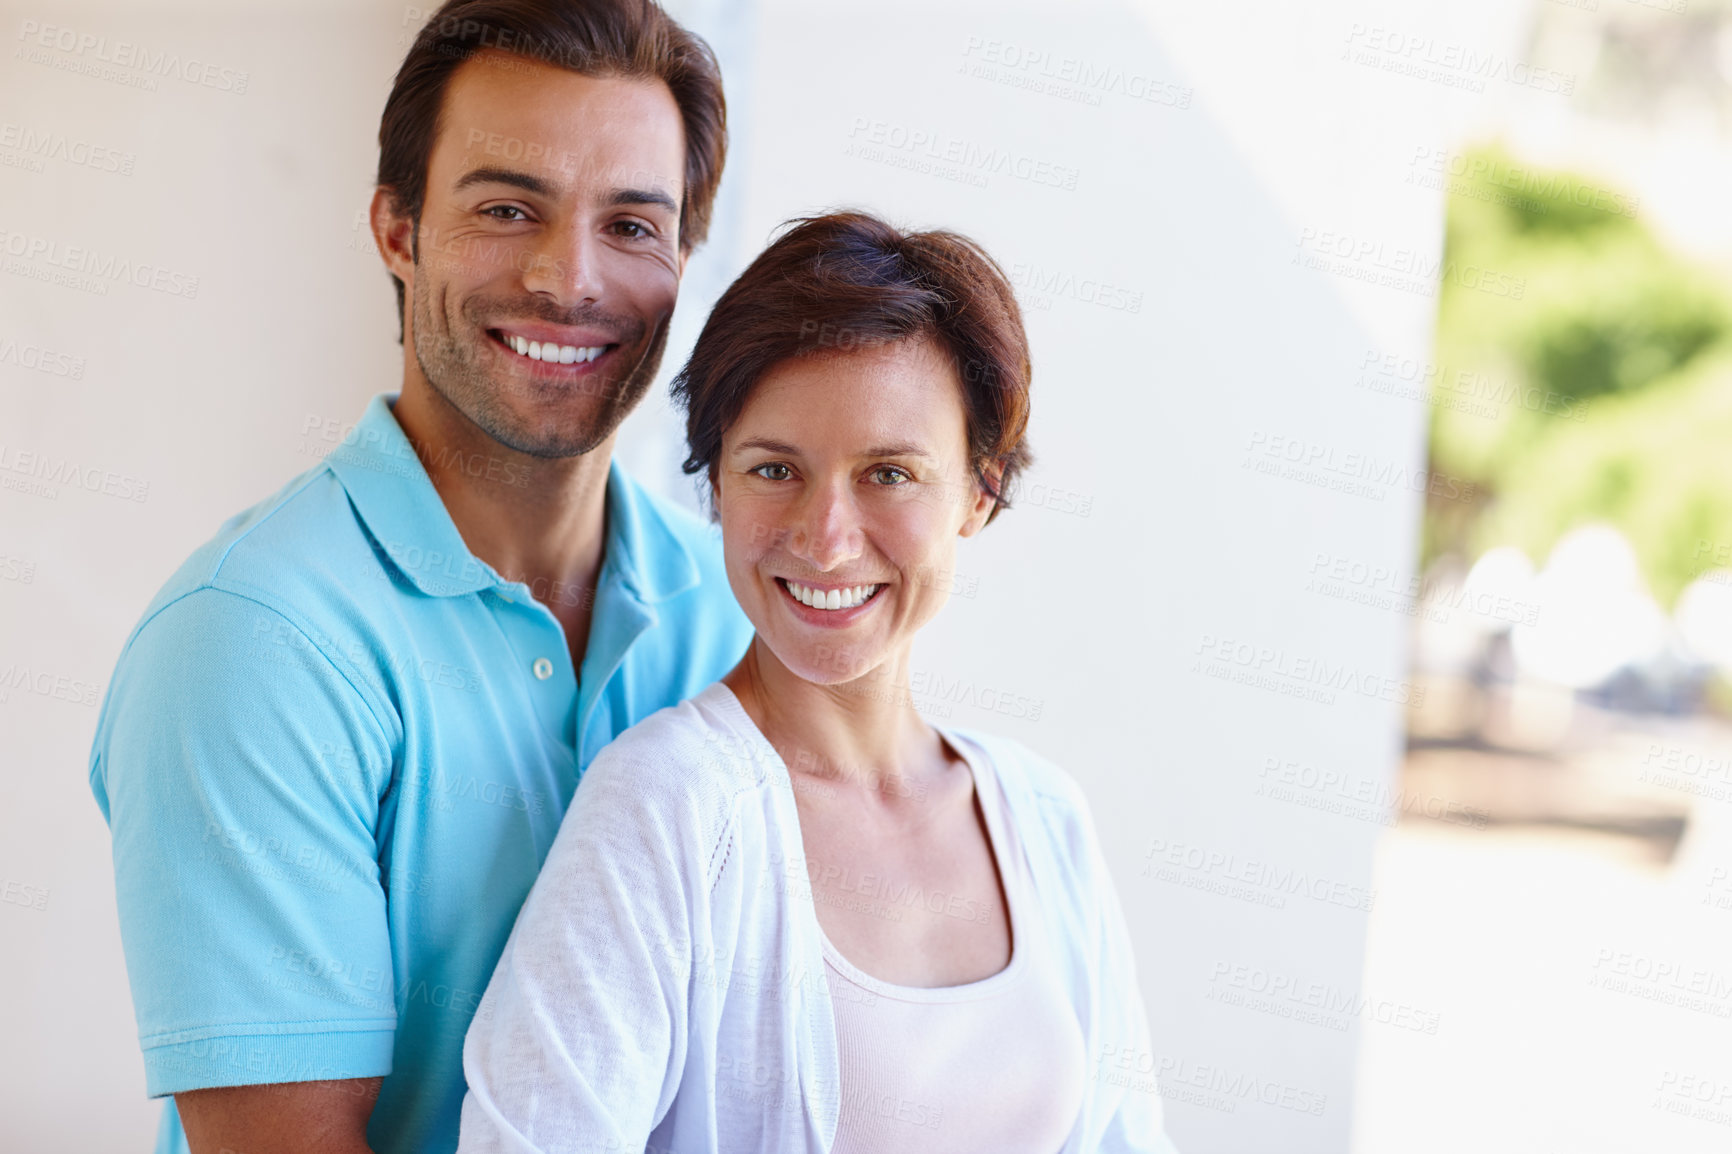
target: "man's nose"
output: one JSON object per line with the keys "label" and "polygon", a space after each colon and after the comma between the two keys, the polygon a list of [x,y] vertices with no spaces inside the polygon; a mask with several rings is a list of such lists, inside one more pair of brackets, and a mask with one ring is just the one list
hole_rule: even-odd
{"label": "man's nose", "polygon": [[563,308],[570,309],[599,301],[602,289],[599,256],[600,242],[585,224],[572,223],[546,232],[539,243],[524,255],[523,279],[527,290],[547,297]]}

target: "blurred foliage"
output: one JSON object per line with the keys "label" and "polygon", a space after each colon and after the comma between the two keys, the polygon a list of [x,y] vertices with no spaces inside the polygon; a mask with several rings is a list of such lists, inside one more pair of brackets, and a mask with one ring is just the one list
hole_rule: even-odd
{"label": "blurred foliage", "polygon": [[1468,153],[1462,174],[1450,179],[1442,282],[1439,293],[1431,450],[1433,470],[1476,483],[1486,500],[1471,509],[1434,502],[1427,515],[1427,552],[1474,555],[1496,544],[1516,544],[1541,564],[1559,535],[1588,520],[1610,521],[1631,538],[1655,595],[1665,604],[1711,561],[1701,543],[1732,542],[1732,298],[1720,280],[1666,249],[1639,218],[1639,207],[1624,192],[1587,177],[1522,164],[1497,147]]}

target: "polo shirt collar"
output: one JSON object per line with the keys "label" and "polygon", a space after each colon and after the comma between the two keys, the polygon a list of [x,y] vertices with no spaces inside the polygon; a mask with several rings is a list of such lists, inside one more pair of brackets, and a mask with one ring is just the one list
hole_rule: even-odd
{"label": "polo shirt collar", "polygon": [[[375,394],[352,432],[326,456],[326,463],[341,482],[370,533],[410,582],[429,596],[462,596],[507,583],[492,567],[471,553],[390,406],[400,394]],[[617,460],[611,460],[606,488],[607,534],[603,564],[603,581],[612,571],[638,600],[651,605],[694,587],[701,580],[696,558],[640,485],[623,471]]]}
{"label": "polo shirt collar", "polygon": [[662,601],[699,585],[701,576],[696,558],[642,486],[624,471],[616,459],[611,461],[607,486],[608,534],[604,566],[613,566],[641,601],[649,605]]}

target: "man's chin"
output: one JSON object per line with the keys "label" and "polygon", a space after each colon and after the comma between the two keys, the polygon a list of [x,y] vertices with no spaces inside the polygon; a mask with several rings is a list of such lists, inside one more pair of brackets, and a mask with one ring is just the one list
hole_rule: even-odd
{"label": "man's chin", "polygon": [[540,411],[491,412],[476,422],[490,437],[505,447],[524,455],[546,459],[560,459],[584,455],[606,442],[621,421],[593,411],[565,414],[556,409],[544,408]]}

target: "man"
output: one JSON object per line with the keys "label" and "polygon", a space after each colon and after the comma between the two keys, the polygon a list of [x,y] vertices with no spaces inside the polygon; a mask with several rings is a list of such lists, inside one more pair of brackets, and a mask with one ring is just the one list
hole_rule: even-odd
{"label": "man", "polygon": [[399,293],[405,350],[401,392],[376,396],[345,443],[274,496],[230,520],[170,578],[126,643],[99,721],[89,773],[112,834],[121,925],[151,1096],[174,1095],[159,1132],[158,1152],[447,1152],[457,1145],[463,1035],[585,765],[620,730],[716,681],[744,652],[750,628],[731,597],[715,537],[699,519],[652,498],[610,461],[618,426],[653,381],[687,255],[704,236],[726,149],[720,74],[708,49],[646,0],[451,0],[410,49],[384,110],[372,231]]}

